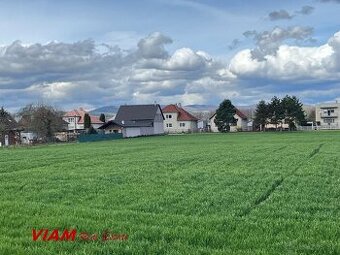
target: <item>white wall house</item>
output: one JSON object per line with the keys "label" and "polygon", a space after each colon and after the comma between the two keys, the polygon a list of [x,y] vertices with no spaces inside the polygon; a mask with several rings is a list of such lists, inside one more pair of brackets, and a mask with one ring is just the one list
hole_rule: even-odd
{"label": "white wall house", "polygon": [[[247,116],[243,113],[240,110],[236,109],[236,113],[234,116],[235,119],[237,119],[237,122],[235,126],[231,126],[230,130],[231,132],[235,132],[239,130],[243,131],[247,131],[249,130],[248,123],[249,122]],[[213,132],[219,132],[218,129],[218,128],[214,121],[215,121],[216,113],[215,113],[210,117],[209,122],[210,131]]]}
{"label": "white wall house", "polygon": [[133,137],[144,136],[159,135],[164,134],[164,126],[163,128],[164,117],[161,108],[158,104],[152,104],[148,105],[124,105],[120,107],[116,116],[114,120],[109,121],[99,128],[102,129],[107,133],[122,133],[124,137]]}
{"label": "white wall house", "polygon": [[340,129],[340,119],[339,121],[340,113],[340,103],[336,102],[334,103],[330,103],[320,104],[316,105],[316,121],[320,123],[320,128],[323,129]]}
{"label": "white wall house", "polygon": [[164,129],[166,133],[180,133],[197,132],[198,128],[197,123],[198,119],[182,108],[180,105],[171,104],[166,106],[162,109],[165,118],[164,123]]}
{"label": "white wall house", "polygon": [[[68,123],[68,131],[77,132],[85,129],[84,126],[84,117],[87,112],[82,108],[79,108],[66,113],[63,117],[63,120]],[[101,122],[98,117],[90,115],[91,120],[91,124],[94,129],[98,129],[100,127],[105,123]]]}

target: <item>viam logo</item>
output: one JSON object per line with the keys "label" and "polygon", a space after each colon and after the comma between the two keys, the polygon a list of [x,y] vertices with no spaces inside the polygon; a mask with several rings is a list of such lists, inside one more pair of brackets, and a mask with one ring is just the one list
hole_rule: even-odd
{"label": "viam logo", "polygon": [[32,240],[35,241],[76,241],[77,239],[81,241],[110,241],[108,240],[115,241],[124,241],[128,240],[128,234],[118,234],[105,230],[102,234],[83,232],[79,232],[75,229],[67,229],[60,231],[59,229],[55,229],[51,230],[44,228],[42,229],[32,229]]}
{"label": "viam logo", "polygon": [[32,229],[32,240],[35,241],[41,240],[42,241],[75,241],[76,236],[77,234],[77,230],[74,229],[70,230],[66,229],[61,232],[57,229],[51,230],[53,231],[49,231],[49,229],[39,229],[41,230]]}

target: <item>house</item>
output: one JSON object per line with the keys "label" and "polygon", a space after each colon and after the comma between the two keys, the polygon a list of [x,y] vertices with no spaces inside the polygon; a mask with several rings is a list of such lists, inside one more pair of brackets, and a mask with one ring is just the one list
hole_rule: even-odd
{"label": "house", "polygon": [[27,131],[23,131],[25,132],[21,132],[20,137],[22,145],[23,144],[32,144],[36,141],[38,140],[38,135],[36,133]]}
{"label": "house", "polygon": [[209,128],[208,130],[209,126],[209,120],[204,119],[200,119],[199,121],[198,119],[197,126],[199,131],[202,132],[208,132]]}
{"label": "house", "polygon": [[[84,125],[84,117],[87,112],[82,108],[78,108],[80,109],[75,109],[71,111],[66,113],[63,117],[63,120],[67,122],[68,124],[68,131],[71,132],[77,133],[85,130]],[[91,120],[91,124],[94,129],[97,129],[103,125],[104,123],[96,116],[89,115]]]}
{"label": "house", "polygon": [[164,128],[165,132],[168,133],[182,133],[197,132],[198,128],[198,119],[182,108],[181,105],[177,104],[172,104],[165,106],[163,109],[163,114],[165,115]]}
{"label": "house", "polygon": [[108,121],[100,127],[99,128],[99,129],[104,131],[105,134],[118,133],[122,133],[123,127],[123,125],[119,123],[114,120],[110,120]]}
{"label": "house", "polygon": [[[231,125],[230,131],[233,132],[241,130],[239,131],[248,131],[248,119],[246,115],[238,109],[236,107],[236,112],[234,116],[235,119],[237,119],[237,121],[236,125],[232,126]],[[217,125],[215,123],[216,112],[209,118],[209,128],[211,132],[219,132]]]}
{"label": "house", "polygon": [[17,123],[13,117],[7,112],[2,108],[0,110],[0,147],[3,146],[15,145],[20,143],[20,128],[19,128]]}
{"label": "house", "polygon": [[114,120],[109,121],[100,127],[106,133],[122,133],[124,137],[130,137],[147,136],[164,134],[164,129],[163,125],[164,119],[163,113],[160,105],[156,104],[151,104],[147,105],[121,105]]}
{"label": "house", "polygon": [[340,102],[339,104],[337,100],[335,103],[328,103],[320,104],[316,105],[316,114],[315,112],[316,117],[316,121],[321,129],[340,129],[340,119],[339,121],[340,113]]}

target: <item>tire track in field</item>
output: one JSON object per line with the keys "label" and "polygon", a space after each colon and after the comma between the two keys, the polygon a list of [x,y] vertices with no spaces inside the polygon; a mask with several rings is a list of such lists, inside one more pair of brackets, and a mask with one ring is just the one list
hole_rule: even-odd
{"label": "tire track in field", "polygon": [[280,147],[272,151],[272,153],[273,153],[283,150],[289,146],[283,146],[281,147]]}
{"label": "tire track in field", "polygon": [[[242,210],[237,216],[242,217],[246,216],[251,213],[252,210],[259,206],[267,200],[276,190],[277,189],[283,184],[284,180],[290,177],[295,174],[300,167],[303,166],[304,162],[300,161],[300,163],[294,168],[292,172],[283,177],[281,177],[275,180],[270,187],[257,198],[252,205]],[[320,144],[308,155],[307,160],[308,160],[312,158],[320,152],[320,150],[324,144]]]}

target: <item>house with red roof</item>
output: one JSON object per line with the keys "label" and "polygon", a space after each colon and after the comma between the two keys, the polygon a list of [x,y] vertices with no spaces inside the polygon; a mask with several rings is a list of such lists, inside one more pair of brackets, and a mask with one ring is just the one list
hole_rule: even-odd
{"label": "house with red roof", "polygon": [[[238,109],[236,107],[236,112],[234,116],[235,119],[237,119],[237,121],[236,125],[230,127],[230,131],[232,132],[239,131],[248,131],[248,119],[246,115]],[[209,130],[212,132],[219,132],[217,125],[215,123],[216,112],[209,118]]]}
{"label": "house with red roof", "polygon": [[[64,114],[63,119],[65,121],[68,123],[68,131],[78,132],[81,131],[85,130],[84,125],[84,117],[87,112],[82,108],[78,108],[80,109],[75,109]],[[104,123],[96,116],[89,115],[91,120],[91,124],[94,129],[97,129],[103,125]]]}
{"label": "house with red roof", "polygon": [[165,118],[164,123],[164,131],[167,133],[182,133],[197,132],[198,128],[197,125],[198,119],[187,111],[180,106],[182,105],[176,104],[172,104],[165,106],[162,110]]}

